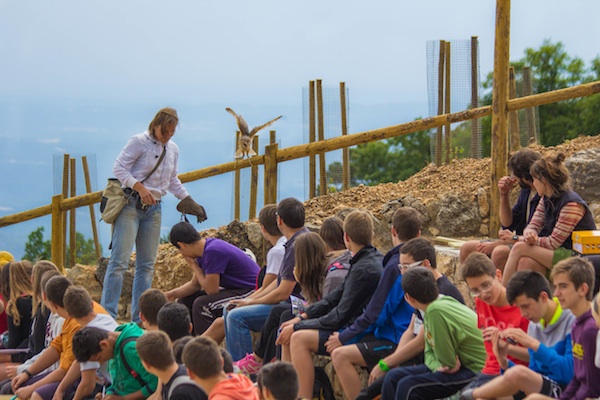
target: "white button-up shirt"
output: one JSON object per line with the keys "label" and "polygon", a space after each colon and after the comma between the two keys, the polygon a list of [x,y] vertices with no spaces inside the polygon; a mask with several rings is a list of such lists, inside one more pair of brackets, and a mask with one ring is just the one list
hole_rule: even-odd
{"label": "white button-up shirt", "polygon": [[[150,136],[148,130],[132,137],[125,146],[117,158],[113,168],[113,173],[123,186],[131,188],[137,183],[145,179],[157,163],[163,151],[163,144]],[[160,200],[169,191],[181,200],[189,195],[178,177],[177,165],[179,149],[173,141],[169,140],[165,146],[166,150],[164,158],[159,166],[143,184],[153,195],[156,200]]]}

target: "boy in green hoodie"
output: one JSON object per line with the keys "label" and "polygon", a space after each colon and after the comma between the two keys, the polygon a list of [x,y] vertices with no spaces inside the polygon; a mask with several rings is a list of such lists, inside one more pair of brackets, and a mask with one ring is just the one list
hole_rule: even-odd
{"label": "boy in green hoodie", "polygon": [[157,389],[157,377],[146,371],[141,362],[135,346],[135,340],[144,332],[135,322],[119,326],[114,332],[91,327],[87,327],[77,332],[73,338],[73,351],[76,359],[80,362],[92,361],[103,362],[113,359],[113,363],[109,363],[109,371],[113,383],[105,389],[104,398],[108,400],[113,396],[127,396],[127,400],[140,400],[148,397]]}
{"label": "boy in green hoodie", "polygon": [[477,316],[473,311],[450,296],[439,296],[437,284],[432,272],[424,267],[415,267],[402,273],[402,286],[407,302],[414,308],[423,313],[423,326],[425,342],[424,364],[416,366],[406,366],[393,369],[386,374],[382,389],[382,399],[407,399],[411,398],[428,399],[437,399],[451,396],[475,378],[476,374],[483,368],[486,356],[482,335],[477,326]]}

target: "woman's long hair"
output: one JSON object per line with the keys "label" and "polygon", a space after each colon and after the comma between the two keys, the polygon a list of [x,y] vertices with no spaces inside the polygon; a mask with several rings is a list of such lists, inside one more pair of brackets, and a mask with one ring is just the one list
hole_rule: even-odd
{"label": "woman's long hair", "polygon": [[19,326],[21,321],[21,316],[18,310],[17,301],[21,296],[26,295],[31,296],[33,291],[31,281],[32,263],[26,260],[16,262],[12,262],[2,269],[2,293],[7,305],[6,311],[8,315],[12,317],[14,325]]}
{"label": "woman's long hair", "polygon": [[42,300],[42,287],[41,283],[42,277],[46,271],[53,271],[60,272],[55,264],[50,261],[44,260],[40,260],[33,266],[32,277],[32,289],[33,293],[32,298],[32,315],[36,315],[39,306],[44,313],[45,309],[44,304]]}
{"label": "woman's long hair", "polygon": [[563,163],[566,157],[564,153],[552,153],[542,157],[533,164],[530,170],[532,177],[539,180],[544,180],[549,183],[553,190],[552,197],[558,196],[571,189],[570,176],[569,172]]}
{"label": "woman's long hair", "polygon": [[310,232],[299,235],[295,240],[295,260],[294,275],[302,289],[302,293],[306,300],[311,304],[315,302],[321,298],[323,281],[326,274],[327,255],[325,243],[319,235],[313,232]]}

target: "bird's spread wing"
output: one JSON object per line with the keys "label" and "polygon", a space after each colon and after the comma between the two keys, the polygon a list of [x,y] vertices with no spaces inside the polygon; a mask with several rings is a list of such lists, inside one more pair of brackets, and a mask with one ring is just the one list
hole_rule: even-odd
{"label": "bird's spread wing", "polygon": [[242,135],[246,135],[246,136],[250,135],[248,126],[246,122],[242,116],[237,114],[230,108],[226,108],[226,111],[233,115],[237,122],[238,127]]}
{"label": "bird's spread wing", "polygon": [[249,132],[249,136],[252,137],[259,131],[264,128],[269,126],[282,117],[281,115],[277,117],[262,125],[255,127]]}

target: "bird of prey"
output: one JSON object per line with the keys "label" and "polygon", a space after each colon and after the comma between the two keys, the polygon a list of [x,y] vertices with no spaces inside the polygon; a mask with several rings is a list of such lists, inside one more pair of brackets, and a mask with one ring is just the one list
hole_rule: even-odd
{"label": "bird of prey", "polygon": [[264,128],[269,126],[282,117],[283,116],[279,116],[273,119],[262,125],[255,127],[250,131],[246,122],[242,116],[237,114],[230,108],[226,108],[226,111],[235,117],[239,130],[241,134],[238,143],[238,147],[235,154],[235,158],[241,158],[253,156],[257,155],[255,151],[252,149],[252,145],[253,139],[257,132]]}

